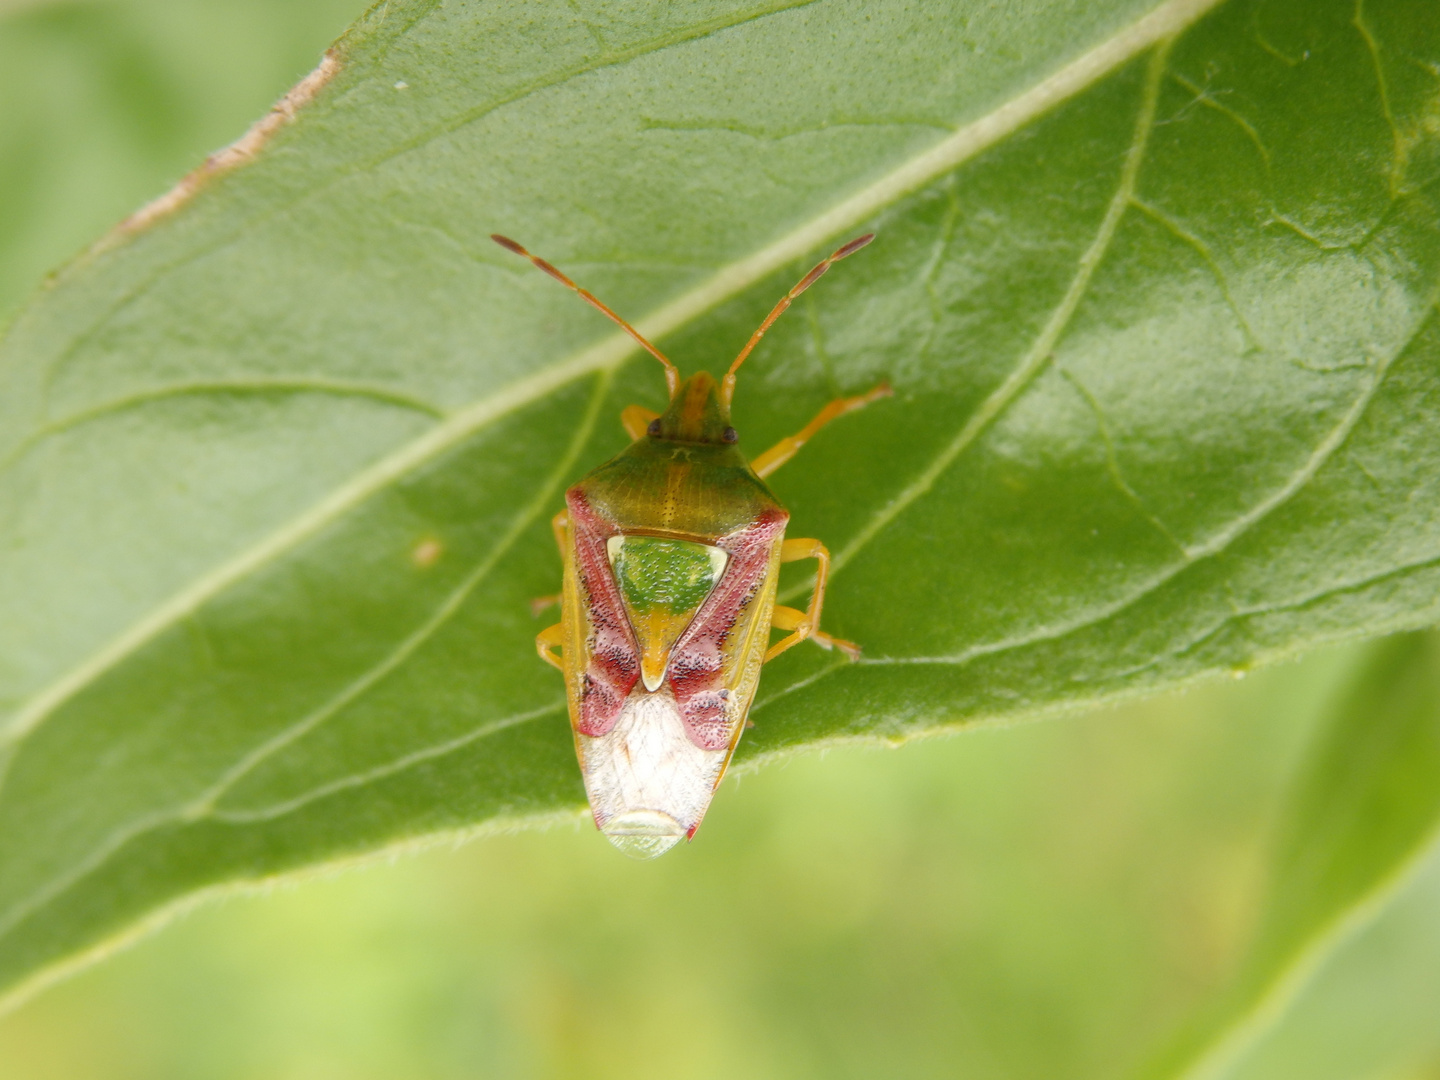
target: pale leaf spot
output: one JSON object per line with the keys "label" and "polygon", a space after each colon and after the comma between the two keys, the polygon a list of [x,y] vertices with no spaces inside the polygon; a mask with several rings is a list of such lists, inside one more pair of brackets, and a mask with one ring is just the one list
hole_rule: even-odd
{"label": "pale leaf spot", "polygon": [[424,538],[412,549],[410,557],[413,564],[419,569],[427,569],[434,565],[441,557],[444,551],[444,545],[436,538]]}

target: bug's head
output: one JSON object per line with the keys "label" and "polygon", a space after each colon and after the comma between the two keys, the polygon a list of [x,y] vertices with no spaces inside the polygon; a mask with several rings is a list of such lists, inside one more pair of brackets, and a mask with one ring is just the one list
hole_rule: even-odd
{"label": "bug's head", "polygon": [[723,385],[707,372],[701,371],[685,380],[674,390],[667,410],[649,426],[650,436],[666,440],[689,443],[732,444],[739,438],[730,422],[729,400],[723,393]]}
{"label": "bug's head", "polygon": [[730,423],[730,408],[736,383],[737,371],[768,330],[788,307],[835,263],[866,246],[874,239],[874,234],[865,234],[843,245],[813,268],[779,301],[739,353],[722,380],[717,381],[707,373],[702,372],[681,383],[671,363],[636,335],[666,365],[667,383],[671,392],[671,401],[667,411],[650,426],[650,436],[676,441],[733,445],[739,438]]}
{"label": "bug's head", "polygon": [[775,306],[738,355],[723,378],[718,381],[703,371],[683,381],[673,363],[637,330],[588,291],[579,286],[551,263],[531,253],[515,241],[498,234],[492,234],[492,240],[505,249],[524,258],[575,292],[618,325],[663,365],[671,400],[666,412],[650,425],[649,435],[672,441],[725,445],[735,443],[738,437],[730,422],[730,407],[735,387],[737,370],[782,313],[836,262],[863,248],[874,239],[874,234],[865,234],[846,243],[809,271]]}

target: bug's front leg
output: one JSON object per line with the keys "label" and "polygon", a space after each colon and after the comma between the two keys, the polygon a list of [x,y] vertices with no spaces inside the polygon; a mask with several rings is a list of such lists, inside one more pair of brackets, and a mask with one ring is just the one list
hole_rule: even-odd
{"label": "bug's front leg", "polygon": [[830,563],[830,555],[827,548],[817,539],[794,539],[782,541],[780,562],[791,562],[815,558],[818,563],[815,583],[808,609],[803,612],[796,609],[778,605],[774,607],[772,615],[772,628],[793,631],[769,649],[764,659],[768,662],[799,642],[808,638],[827,649],[838,648],[852,659],[859,659],[860,647],[854,643],[836,638],[820,630],[819,626]]}
{"label": "bug's front leg", "polygon": [[[834,400],[827,405],[797,434],[783,438],[777,444],[751,461],[751,468],[762,478],[767,477],[792,458],[806,442],[831,421],[845,414],[859,409],[882,397],[890,396],[892,391],[888,383],[882,383],[865,394]],[[796,556],[802,558],[813,556]]]}
{"label": "bug's front leg", "polygon": [[659,418],[660,414],[654,411],[639,405],[631,405],[622,410],[621,421],[623,427],[632,440],[637,440],[646,435],[651,422]]}

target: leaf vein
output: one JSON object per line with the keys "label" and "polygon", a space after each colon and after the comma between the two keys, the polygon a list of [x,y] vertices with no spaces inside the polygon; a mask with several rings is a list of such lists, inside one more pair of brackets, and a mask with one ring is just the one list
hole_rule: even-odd
{"label": "leaf vein", "polygon": [[1174,37],[1162,40],[1152,55],[1143,87],[1134,132],[1123,162],[1118,185],[1092,241],[1082,255],[1066,291],[1034,341],[1000,385],[979,406],[951,440],[917,478],[888,503],[879,509],[832,560],[831,575],[840,572],[855,556],[904,511],[929,492],[951,465],[999,418],[1051,361],[1053,352],[1088,289],[1094,273],[1107,252],[1120,223],[1131,204],[1148,139],[1154,123],[1160,82]]}
{"label": "leaf vein", "polygon": [[[1222,0],[1167,0],[1145,16],[956,133],[906,161],[872,184],[815,216],[753,254],[720,268],[708,279],[638,322],[636,327],[651,340],[659,339],[884,208],[899,198],[954,169],[1160,41],[1175,37]],[[564,360],[517,381],[457,411],[427,433],[401,446],[245,551],[194,581],[30,698],[16,711],[8,728],[0,736],[0,747],[23,737],[66,700],[148,640],[222,590],[342,515],[390,482],[491,423],[581,376],[622,364],[637,348],[625,334],[613,333]]]}
{"label": "leaf vein", "polygon": [[460,736],[404,755],[390,762],[325,783],[286,800],[260,808],[228,810],[213,804],[196,815],[232,824],[248,824],[272,821],[328,796],[362,787],[465,748],[489,736],[540,718],[564,712],[567,705],[563,700],[543,707],[484,724]]}
{"label": "leaf vein", "polygon": [[1179,553],[1183,554],[1184,546],[1165,524],[1147,505],[1124,476],[1108,421],[1100,404],[1088,387],[1065,366],[1057,363],[1056,369],[1072,386],[1087,405],[1094,417],[1105,450],[1107,472],[1113,484],[1136,509]]}
{"label": "leaf vein", "polygon": [[1234,297],[1228,277],[1220,266],[1209,246],[1201,238],[1184,227],[1181,223],[1152,204],[1137,196],[1132,198],[1132,204],[1182,243],[1194,250],[1213,277],[1227,304],[1238,323],[1250,349],[1256,351],[1263,350],[1247,317]]}
{"label": "leaf vein", "polygon": [[[583,421],[578,425],[569,446],[529,504],[524,507],[494,547],[457,588],[450,593],[431,616],[378,663],[350,683],[321,707],[264,742],[219,777],[209,789],[177,808],[149,813],[112,831],[110,835],[73,867],[39,888],[0,917],[0,938],[31,912],[100,865],[128,841],[141,834],[177,821],[200,819],[212,813],[219,799],[254,769],[343,710],[403,663],[457,612],[468,597],[543,510],[571,470],[594,429],[611,381],[611,372],[600,372]],[[492,728],[498,731],[508,724]]]}
{"label": "leaf vein", "polygon": [[[615,67],[674,46],[700,40],[715,33],[794,8],[808,6],[820,0],[792,0],[786,3],[768,5],[733,16],[724,16],[641,43],[620,52],[572,66],[523,85],[428,128],[356,164],[339,168],[324,182],[305,189],[303,193],[255,215],[217,240],[214,244],[162,264],[119,297],[103,311],[99,318],[70,342],[51,363],[46,375],[47,387],[57,372],[115,316],[148,292],[154,284],[201,257],[212,254],[253,233],[256,228],[307,203],[346,180],[394,160],[521,100],[606,68]],[[105,248],[112,240],[108,236],[98,247]]]}
{"label": "leaf vein", "polygon": [[860,658],[860,664],[965,664],[976,658],[1058,639],[1102,623],[1137,604],[1201,560],[1220,555],[1241,536],[1304,489],[1346,441],[1368,409],[1394,362],[1404,355],[1433,316],[1440,290],[1437,286],[1403,343],[1377,366],[1371,382],[1303,464],[1283,486],[1201,544],[1185,547],[1183,558],[1150,577],[1133,592],[1058,625],[1025,635],[973,646],[951,657]]}
{"label": "leaf vein", "polygon": [[222,380],[176,383],[141,391],[92,406],[39,426],[0,458],[0,476],[48,439],[81,426],[154,403],[186,397],[212,397],[316,394],[366,399],[425,414],[435,419],[444,419],[446,411],[424,399],[382,386],[331,379],[303,377]]}
{"label": "leaf vein", "polygon": [[1195,95],[1195,101],[1203,107],[1209,108],[1226,117],[1238,126],[1255,148],[1260,157],[1268,180],[1270,176],[1271,156],[1258,131],[1252,123],[1236,110],[1224,104],[1206,87],[1202,87],[1180,73],[1174,72],[1171,77],[1186,90]]}
{"label": "leaf vein", "polygon": [[518,512],[492,548],[425,621],[394,647],[386,657],[346,685],[323,706],[297,721],[245,756],[185,811],[187,817],[200,817],[212,810],[221,798],[243,778],[268,759],[305,736],[364,696],[369,690],[406,662],[459,612],[474,590],[483,582],[524,533],[538,519],[574,467],[580,453],[594,431],[599,412],[611,382],[611,372],[600,373],[584,417],[575,430],[568,447],[530,501]]}
{"label": "leaf vein", "polygon": [[1399,198],[1402,193],[1407,154],[1407,141],[1400,128],[1393,110],[1390,93],[1381,57],[1379,44],[1365,18],[1364,0],[1355,0],[1352,23],[1364,42],[1373,70],[1382,111],[1392,137],[1392,157],[1387,177],[1389,189],[1392,200]]}

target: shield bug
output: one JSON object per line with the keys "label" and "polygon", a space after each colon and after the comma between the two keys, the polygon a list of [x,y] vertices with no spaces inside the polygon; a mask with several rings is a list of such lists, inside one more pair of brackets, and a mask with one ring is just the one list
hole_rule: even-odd
{"label": "shield bug", "polygon": [[[570,288],[612,320],[664,365],[670,403],[663,415],[633,404],[621,412],[631,446],[572,486],[552,524],[563,562],[562,621],[537,635],[538,654],[563,672],[577,753],[596,825],[618,847],[636,857],[653,857],[695,834],[739,740],[764,664],[805,639],[857,658],[859,648],[819,629],[831,556],[816,539],[785,539],[789,514],[763,481],[829,422],[891,392],[884,383],[865,394],[832,401],[798,432],[751,460],[743,456],[729,415],[738,369],[778,317],[832,265],[870,243],[871,233],[845,244],[811,270],[772,309],[719,382],[704,371],[683,380],[672,362],[615,312],[548,262],[502,235],[491,238]],[[814,592],[805,611],[775,604],[780,563],[816,559]],[[771,629],[789,632],[771,645]]]}

